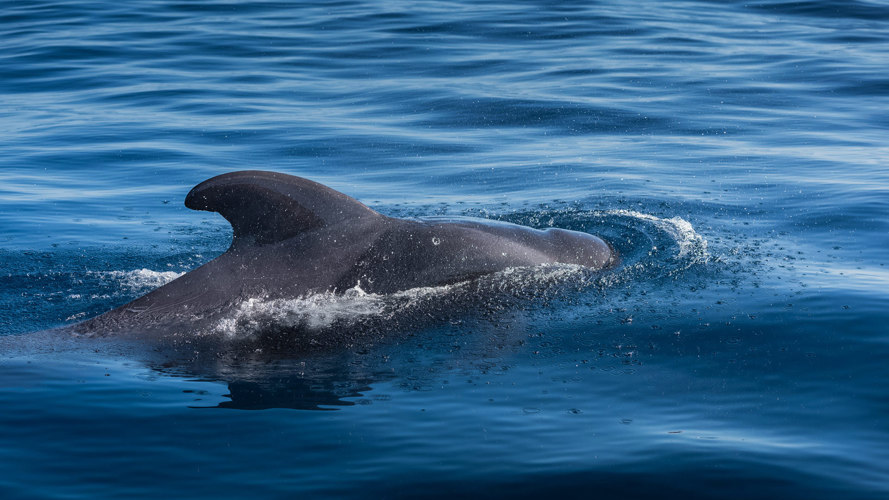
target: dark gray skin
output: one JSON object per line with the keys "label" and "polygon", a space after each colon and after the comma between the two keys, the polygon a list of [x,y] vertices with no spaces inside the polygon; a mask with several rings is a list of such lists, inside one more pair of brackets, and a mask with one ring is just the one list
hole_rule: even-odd
{"label": "dark gray skin", "polygon": [[341,292],[359,285],[364,292],[385,294],[418,287],[451,284],[514,267],[536,266],[550,263],[577,264],[597,271],[616,264],[617,256],[610,246],[597,236],[563,229],[538,230],[518,225],[480,220],[407,220],[384,216],[346,195],[309,180],[285,174],[260,171],[241,171],[221,175],[198,184],[187,196],[184,204],[191,209],[219,212],[233,227],[232,246],[221,256],[134,301],[78,325],[76,330],[85,333],[131,330],[174,318],[211,318],[249,297],[281,298],[296,297],[319,292]]}

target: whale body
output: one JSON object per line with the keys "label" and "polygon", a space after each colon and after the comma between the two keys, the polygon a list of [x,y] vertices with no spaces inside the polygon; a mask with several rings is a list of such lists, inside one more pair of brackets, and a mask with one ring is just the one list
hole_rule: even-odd
{"label": "whale body", "polygon": [[76,332],[93,333],[142,328],[176,317],[205,318],[218,314],[251,297],[287,298],[317,293],[342,293],[358,285],[367,293],[385,294],[421,287],[454,284],[510,268],[560,263],[579,265],[596,271],[616,264],[618,256],[609,244],[592,234],[554,228],[539,230],[513,224],[474,219],[400,219],[382,215],[349,196],[315,182],[299,177],[267,171],[239,171],[216,176],[195,186],[185,198],[185,205],[191,209],[217,212],[230,222],[233,230],[232,244],[226,252],[204,265],[131,302],[77,325]]}

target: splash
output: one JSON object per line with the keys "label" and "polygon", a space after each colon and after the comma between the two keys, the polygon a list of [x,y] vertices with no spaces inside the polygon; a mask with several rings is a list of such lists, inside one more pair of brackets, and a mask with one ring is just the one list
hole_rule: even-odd
{"label": "splash", "polygon": [[185,274],[184,272],[166,271],[156,271],[144,268],[142,269],[127,271],[105,271],[92,273],[106,279],[110,279],[119,283],[126,292],[142,292],[151,289],[157,288]]}
{"label": "splash", "polygon": [[[710,258],[706,239],[697,232],[690,223],[680,217],[660,218],[652,215],[624,209],[601,212],[606,216],[618,216],[631,218],[649,223],[657,230],[666,234],[679,249],[673,259],[685,262],[689,265],[707,262]],[[656,246],[653,250],[659,250]]]}
{"label": "splash", "polygon": [[388,294],[366,293],[359,283],[341,294],[328,291],[292,298],[251,297],[242,301],[204,334],[219,335],[230,340],[242,340],[255,337],[267,331],[292,330],[320,331],[371,323],[391,325],[405,320],[409,323],[431,317],[435,312],[443,310],[457,311],[460,315],[475,307],[489,309],[502,304],[501,298],[527,298],[546,295],[546,290],[563,284],[574,278],[583,278],[591,272],[587,269],[576,265],[549,264],[540,266],[511,268],[479,278],[441,286],[419,287]]}
{"label": "splash", "polygon": [[391,294],[378,294],[364,292],[359,283],[342,294],[331,292],[314,293],[294,298],[251,297],[240,302],[230,314],[218,321],[209,333],[220,334],[229,339],[242,339],[251,337],[264,331],[275,329],[299,329],[320,330],[343,324],[356,324],[366,319],[387,320],[416,306],[425,301],[449,293],[460,285],[416,288]]}

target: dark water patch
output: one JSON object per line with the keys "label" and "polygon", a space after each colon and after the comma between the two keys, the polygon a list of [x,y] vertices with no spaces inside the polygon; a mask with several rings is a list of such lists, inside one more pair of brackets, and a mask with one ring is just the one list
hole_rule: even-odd
{"label": "dark water patch", "polygon": [[771,0],[764,2],[745,2],[745,7],[764,11],[770,13],[827,18],[832,20],[841,19],[872,20],[889,18],[889,8],[876,2],[856,1],[830,1],[826,2],[818,1],[778,1]]}
{"label": "dark water patch", "polygon": [[[855,96],[862,96],[885,97],[889,92],[889,80],[883,79],[870,79],[866,77],[862,78],[854,78],[858,75],[850,75],[844,80],[858,81],[853,84],[846,83],[838,84],[832,91],[842,95]],[[885,123],[881,125],[885,126]]]}
{"label": "dark water patch", "polygon": [[[847,495],[851,487],[841,478],[837,484],[796,470],[792,464],[763,466],[753,465],[763,459],[746,461],[706,451],[682,450],[665,458],[672,464],[654,475],[636,471],[650,468],[645,459],[619,466],[620,472],[610,472],[582,470],[570,473],[535,472],[510,478],[502,482],[480,477],[468,483],[461,483],[446,480],[409,482],[398,487],[425,491],[424,497],[437,498],[460,496],[482,496],[494,498],[513,498],[517,496],[551,494],[572,496],[582,492],[596,496],[615,497],[631,495],[635,498],[662,498],[666,496],[678,496],[691,499],[713,498],[710,492],[719,491],[722,498],[747,498],[751,495],[766,498],[777,498],[801,494],[813,498],[833,498],[837,495]],[[733,479],[739,470],[748,470],[755,468],[756,487],[738,486]],[[399,489],[383,487],[382,494],[396,498],[403,497]],[[693,473],[698,479],[692,484],[684,484],[675,477]],[[867,492],[851,498],[871,498]],[[377,486],[367,485],[370,490],[376,490]]]}
{"label": "dark water patch", "polygon": [[[553,102],[486,98],[456,99],[446,99],[431,103],[433,109],[440,109],[435,119],[420,122],[420,124],[445,128],[466,127],[533,127],[545,128],[560,127],[563,133],[576,134],[603,133],[643,133],[647,130],[664,127],[668,120],[613,108],[604,108],[568,102]],[[452,113],[462,109],[464,113]],[[443,110],[453,110],[450,114]]]}

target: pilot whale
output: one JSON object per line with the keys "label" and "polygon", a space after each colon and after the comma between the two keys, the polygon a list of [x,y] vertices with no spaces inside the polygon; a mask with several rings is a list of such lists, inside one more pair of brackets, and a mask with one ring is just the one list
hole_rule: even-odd
{"label": "pilot whale", "polygon": [[367,293],[387,294],[419,287],[454,284],[510,268],[560,263],[579,265],[597,271],[616,264],[617,254],[607,242],[591,234],[555,228],[540,230],[518,225],[475,219],[402,219],[384,216],[349,196],[305,178],[267,171],[239,171],[216,176],[195,186],[184,199],[186,207],[197,210],[218,212],[233,226],[232,244],[223,254],[204,265],[131,302],[75,326],[75,332],[95,334],[144,328],[176,318],[209,319],[252,297],[291,298],[316,293],[342,293],[359,285]]}

